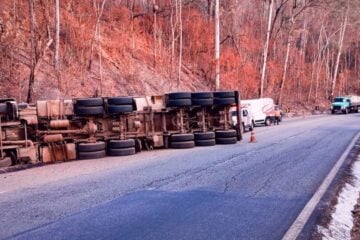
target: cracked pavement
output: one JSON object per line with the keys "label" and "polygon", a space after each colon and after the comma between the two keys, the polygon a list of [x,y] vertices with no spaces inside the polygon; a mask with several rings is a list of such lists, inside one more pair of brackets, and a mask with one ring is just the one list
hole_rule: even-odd
{"label": "cracked pavement", "polygon": [[157,150],[138,154],[129,157],[109,158],[63,163],[0,175],[0,207],[2,214],[0,221],[0,239],[207,239],[280,239],[316,190],[360,128],[360,114],[330,116],[324,115],[302,119],[285,120],[278,126],[255,128],[258,143],[249,143],[250,134],[244,134],[244,140],[234,145],[219,145],[212,147],[201,147],[185,150]]}

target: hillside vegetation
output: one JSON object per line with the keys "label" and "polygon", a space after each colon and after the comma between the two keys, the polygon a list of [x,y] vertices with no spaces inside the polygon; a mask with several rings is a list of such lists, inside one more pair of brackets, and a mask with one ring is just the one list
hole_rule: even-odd
{"label": "hillside vegetation", "polygon": [[[34,101],[38,99],[102,96],[160,94],[167,92],[184,90],[201,91],[215,89],[214,24],[215,0],[155,0],[151,1],[137,0],[103,0],[85,1],[59,0],[59,27],[56,23],[56,5],[54,0],[1,0],[0,5],[0,97],[14,97],[21,101]],[[220,0],[220,89],[239,89],[243,98],[259,98],[261,72],[264,62],[264,48],[266,41],[268,23],[270,19],[269,46],[264,83],[264,96],[272,97],[285,105],[293,104],[328,105],[327,101],[334,95],[351,94],[360,94],[359,66],[360,54],[359,41],[360,23],[358,19],[360,0],[267,0]],[[269,20],[269,8],[272,14]]]}

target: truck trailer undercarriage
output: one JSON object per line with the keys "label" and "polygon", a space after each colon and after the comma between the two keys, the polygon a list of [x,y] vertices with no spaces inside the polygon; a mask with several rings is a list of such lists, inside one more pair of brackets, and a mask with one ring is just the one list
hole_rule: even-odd
{"label": "truck trailer undercarriage", "polygon": [[[107,156],[122,156],[131,155],[142,150],[150,150],[154,148],[191,148],[197,146],[212,146],[216,144],[233,144],[242,139],[242,129],[240,125],[233,126],[230,112],[230,108],[236,108],[240,114],[239,94],[237,91],[223,91],[219,92],[178,92],[161,95],[138,97],[123,97],[83,98],[63,100],[46,100],[38,101],[34,104],[17,104],[15,99],[0,99],[0,167],[7,167],[12,165],[61,162],[79,159],[88,159],[101,158]],[[241,123],[241,117],[238,113],[238,123]]]}

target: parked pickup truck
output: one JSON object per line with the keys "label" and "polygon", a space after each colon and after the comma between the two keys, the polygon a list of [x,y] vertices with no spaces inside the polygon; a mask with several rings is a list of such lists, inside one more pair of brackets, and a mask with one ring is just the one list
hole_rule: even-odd
{"label": "parked pickup truck", "polygon": [[334,114],[337,112],[341,112],[345,114],[347,114],[351,112],[359,112],[360,110],[360,96],[350,95],[352,96],[340,96],[333,99],[331,106],[331,113]]}

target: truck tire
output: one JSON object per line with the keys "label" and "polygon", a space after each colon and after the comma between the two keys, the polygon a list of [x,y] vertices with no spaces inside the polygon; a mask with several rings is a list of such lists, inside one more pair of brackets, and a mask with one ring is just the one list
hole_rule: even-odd
{"label": "truck tire", "polygon": [[212,99],[214,95],[213,94],[212,92],[193,92],[195,93],[191,93],[191,98],[194,99]]}
{"label": "truck tire", "polygon": [[196,99],[192,98],[192,106],[212,106],[214,104],[214,100],[212,98],[206,99]]}
{"label": "truck tire", "polygon": [[105,142],[98,141],[100,142],[90,143],[79,143],[78,146],[78,151],[81,152],[91,152],[105,150],[106,148]]}
{"label": "truck tire", "polygon": [[189,92],[173,92],[175,93],[171,93],[167,94],[169,100],[185,99],[191,99],[191,93]]}
{"label": "truck tire", "polygon": [[194,141],[194,134],[188,133],[190,134],[174,134],[170,136],[170,141],[173,142],[179,142]]}
{"label": "truck tire", "polygon": [[335,111],[333,110],[331,110],[331,114],[335,114]]}
{"label": "truck tire", "polygon": [[103,99],[101,98],[84,98],[80,99],[76,99],[76,106],[88,107],[101,106],[103,105]]}
{"label": "truck tire", "polygon": [[0,114],[3,113],[5,113],[6,115],[7,111],[7,104],[5,103],[0,103]]}
{"label": "truck tire", "polygon": [[109,153],[110,156],[125,156],[134,155],[136,153],[135,148],[136,147],[131,147],[129,148],[113,148],[109,149],[108,153]]}
{"label": "truck tire", "polygon": [[216,138],[230,138],[237,137],[237,133],[236,130],[219,130],[215,132],[215,134]]}
{"label": "truck tire", "polygon": [[135,147],[135,140],[133,139],[129,139],[125,140],[109,140],[108,144],[108,148],[110,149],[114,149],[129,148]]}
{"label": "truck tire", "polygon": [[185,141],[181,142],[172,142],[170,143],[170,147],[175,149],[179,149],[194,148],[195,144],[195,142],[193,141]]}
{"label": "truck tire", "polygon": [[192,100],[192,106],[212,106],[214,102],[213,101],[213,93],[211,92],[196,92],[191,94]]}
{"label": "truck tire", "polygon": [[233,98],[215,98],[214,101],[214,105],[222,106],[227,105],[235,104],[235,98],[231,97]]}
{"label": "truck tire", "polygon": [[104,112],[103,106],[80,106],[76,105],[75,108],[75,114],[79,116],[99,115],[102,115]]}
{"label": "truck tire", "polygon": [[99,150],[101,151],[85,152],[80,152],[78,153],[78,157],[80,160],[91,159],[96,159],[106,157],[106,151],[104,150]]}
{"label": "truck tire", "polygon": [[133,110],[133,105],[108,105],[107,108],[107,113],[110,114],[111,114],[128,113],[133,112],[134,108]]}
{"label": "truck tire", "polygon": [[215,132],[196,132],[198,133],[194,133],[194,137],[195,141],[202,140],[208,140],[215,139]]}
{"label": "truck tire", "polygon": [[191,106],[191,99],[176,99],[174,100],[169,100],[167,104],[167,107],[184,107]]}
{"label": "truck tire", "polygon": [[216,144],[233,144],[237,143],[237,138],[235,137],[231,137],[229,138],[216,138]]}
{"label": "truck tire", "polygon": [[214,146],[216,143],[215,139],[208,139],[204,140],[195,140],[195,146]]}
{"label": "truck tire", "polygon": [[107,103],[110,105],[132,105],[133,103],[133,98],[131,97],[112,97],[107,99]]}
{"label": "truck tire", "polygon": [[219,92],[214,92],[213,94],[215,98],[235,98],[235,92],[233,91],[217,91]]}
{"label": "truck tire", "polygon": [[190,133],[188,134],[174,134],[170,136],[170,148],[180,149],[187,148],[192,148],[195,146],[194,139],[194,134]]}

